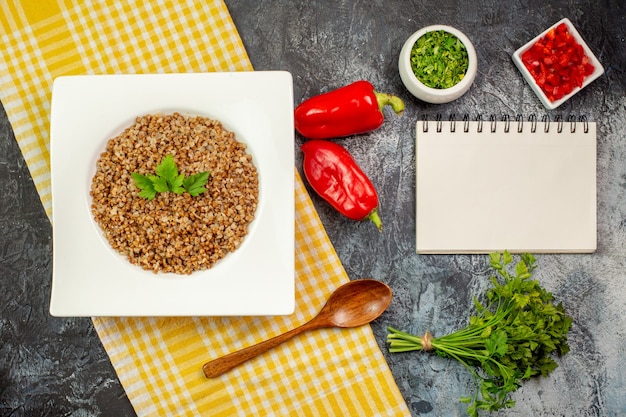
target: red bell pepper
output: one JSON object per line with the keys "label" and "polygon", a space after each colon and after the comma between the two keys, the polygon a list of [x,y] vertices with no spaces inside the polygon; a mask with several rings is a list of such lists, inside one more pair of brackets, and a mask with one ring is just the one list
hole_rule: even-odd
{"label": "red bell pepper", "polygon": [[583,48],[569,31],[566,24],[562,23],[555,28],[549,31],[526,51],[522,55],[522,61],[535,80],[537,84],[551,101],[559,100],[577,88],[582,87],[585,78],[594,72],[594,68]]}
{"label": "red bell pepper", "polygon": [[377,192],[371,181],[358,165],[347,150],[336,143],[324,140],[312,140],[304,143],[301,148],[304,154],[303,169],[306,178],[313,189],[337,210],[350,219],[360,221],[368,219],[372,221],[381,232],[382,230],[382,222],[378,213],[379,202]]}
{"label": "red bell pepper", "polygon": [[296,130],[303,136],[310,139],[329,139],[364,133],[377,129],[384,123],[383,107],[390,104],[397,115],[401,115],[404,109],[404,103],[399,97],[389,94],[375,92],[372,84],[367,81],[361,80],[332,91],[309,98],[296,107],[294,114],[294,122]]}

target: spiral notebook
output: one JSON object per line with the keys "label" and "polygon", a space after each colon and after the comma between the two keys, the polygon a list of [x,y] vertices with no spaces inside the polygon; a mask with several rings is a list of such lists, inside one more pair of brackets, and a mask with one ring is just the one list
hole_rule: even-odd
{"label": "spiral notebook", "polygon": [[520,117],[483,120],[479,118],[471,121],[467,115],[463,120],[443,120],[439,115],[435,121],[419,120],[416,127],[416,245],[418,253],[488,253],[498,251],[541,253],[590,253],[596,251],[597,239],[596,208],[596,123],[588,122],[585,117],[552,120]]}

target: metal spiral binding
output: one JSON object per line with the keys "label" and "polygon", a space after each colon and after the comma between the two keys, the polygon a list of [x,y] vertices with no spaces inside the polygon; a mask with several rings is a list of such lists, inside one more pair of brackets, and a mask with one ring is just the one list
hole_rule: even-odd
{"label": "metal spiral binding", "polygon": [[555,117],[555,121],[557,122],[557,131],[558,133],[562,133],[563,127],[563,120],[562,116],[559,115]]}
{"label": "metal spiral binding", "polygon": [[[530,125],[530,133],[536,133],[539,122],[544,125],[543,129],[545,133],[549,133],[551,125],[549,115],[542,115],[540,122],[535,114],[530,114],[525,121],[523,115],[517,114],[513,123],[517,123],[517,132],[521,134],[524,130],[524,123],[527,121]],[[562,133],[565,123],[570,123],[570,133],[575,133],[577,128],[577,123],[582,123],[584,133],[588,133],[589,129],[587,118],[584,114],[578,117],[569,114],[565,122],[562,116],[558,115],[553,119],[557,124],[557,133]],[[504,123],[504,132],[509,133],[511,126],[511,118],[507,113],[501,116],[500,122]],[[495,114],[491,114],[489,118],[490,133],[495,133],[499,122]],[[469,133],[470,118],[470,114],[464,114],[462,119],[463,125],[463,132]],[[443,129],[443,118],[442,114],[437,114],[435,120],[436,126],[436,130],[439,134]],[[449,117],[450,132],[455,132],[457,123],[456,114],[452,113]],[[477,133],[483,132],[483,115],[479,113],[474,120],[477,122]],[[429,126],[428,116],[424,114],[422,117],[424,133],[428,132]]]}
{"label": "metal spiral binding", "polygon": [[518,130],[517,128],[518,133],[524,132],[523,131],[523,117],[521,114],[517,114],[516,116],[516,120],[518,124]]}
{"label": "metal spiral binding", "polygon": [[579,115],[579,122],[583,123],[583,129],[584,133],[588,133],[589,131],[589,127],[588,123],[587,118],[585,115],[581,115],[580,117]]}
{"label": "metal spiral binding", "polygon": [[537,123],[535,114],[531,114],[528,119],[531,124],[531,133],[535,133],[536,131],[536,127]]}
{"label": "metal spiral binding", "polygon": [[546,115],[545,114],[542,118],[542,122],[544,123],[544,131],[545,133],[549,133],[549,125],[550,127],[549,121],[549,117]]}
{"label": "metal spiral binding", "polygon": [[510,118],[508,114],[506,114],[502,116],[502,121],[505,123],[504,128],[504,132],[507,133],[509,132],[510,128]]}
{"label": "metal spiral binding", "polygon": [[424,133],[427,133],[428,131],[428,120],[427,115],[424,114],[422,117],[423,124],[423,128],[422,128]]}

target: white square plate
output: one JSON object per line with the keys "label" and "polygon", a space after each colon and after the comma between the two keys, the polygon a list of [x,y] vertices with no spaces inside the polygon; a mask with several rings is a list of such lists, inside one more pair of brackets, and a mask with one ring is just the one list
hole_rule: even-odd
{"label": "white square plate", "polygon": [[[585,42],[570,20],[565,17],[538,35],[513,53],[512,59],[527,82],[545,107],[550,110],[557,108],[604,73],[604,68]],[[525,66],[521,58],[524,53],[540,39],[550,31],[562,23],[566,25],[570,33],[582,47],[590,62],[594,67],[594,71],[584,79],[582,86],[574,88],[570,93],[558,100],[551,101],[537,84],[531,73]]]}
{"label": "white square plate", "polygon": [[[283,315],[293,313],[295,304],[294,285],[294,163],[293,81],[290,73],[282,71],[255,72],[65,76],[55,79],[52,92],[50,142],[53,207],[53,273],[50,312],[53,316],[194,316]],[[134,265],[111,248],[92,217],[90,189],[98,158],[109,140],[134,123],[138,115],[175,112],[183,114],[206,116],[221,121],[225,128],[234,132],[238,140],[247,144],[258,171],[259,181],[259,201],[254,220],[241,246],[209,269],[186,275],[166,273],[155,274]]]}

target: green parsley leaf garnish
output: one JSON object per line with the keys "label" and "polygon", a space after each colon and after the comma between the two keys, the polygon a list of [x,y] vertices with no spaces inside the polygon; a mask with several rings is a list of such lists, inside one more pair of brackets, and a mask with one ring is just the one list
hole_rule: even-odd
{"label": "green parsley leaf garnish", "polygon": [[185,190],[191,194],[192,196],[196,196],[206,191],[206,188],[203,186],[208,182],[209,172],[207,171],[194,174],[184,179],[183,185]]}
{"label": "green parsley leaf garnish", "polygon": [[[180,195],[185,191],[182,186],[184,179],[184,175],[178,173],[178,168],[171,154],[164,157],[160,164],[156,166],[156,172],[159,178],[160,188],[160,192],[170,191]],[[156,183],[155,188],[156,190]]]}
{"label": "green parsley leaf garnish", "polygon": [[439,89],[449,88],[459,83],[464,77],[469,65],[469,59],[466,47],[457,37],[443,30],[427,32],[416,41],[411,50],[411,66],[416,77],[424,84],[429,87]]}
{"label": "green parsley leaf garnish", "polygon": [[152,200],[155,196],[157,192],[154,187],[154,182],[148,177],[138,173],[131,173],[132,177],[136,185],[140,190],[139,196],[147,199]]}
{"label": "green parsley leaf garnish", "polygon": [[195,174],[185,178],[184,174],[179,174],[177,166],[172,155],[167,155],[162,160],[160,164],[156,166],[156,175],[143,175],[135,172],[131,174],[135,184],[140,190],[139,196],[150,200],[154,199],[157,193],[164,192],[173,192],[180,195],[186,191],[194,197],[206,191],[205,186],[208,180],[210,173],[207,171]]}
{"label": "green parsley leaf garnish", "polygon": [[170,187],[167,181],[167,179],[159,176],[154,175],[150,175],[149,174],[148,179],[152,181],[155,191],[160,192],[166,192],[170,191]]}
{"label": "green parsley leaf garnish", "polygon": [[466,327],[448,335],[433,337],[428,333],[420,337],[389,327],[387,339],[390,352],[405,352],[415,350],[431,350],[439,356],[455,359],[464,365],[473,376],[477,386],[473,396],[462,397],[460,401],[468,404],[467,413],[473,417],[478,417],[478,410],[493,411],[514,406],[515,402],[508,397],[520,387],[523,381],[537,375],[546,376],[558,366],[552,354],[563,355],[569,351],[567,336],[573,320],[566,313],[562,304],[554,304],[553,295],[541,287],[538,281],[530,279],[536,266],[534,255],[522,254],[513,274],[507,269],[514,259],[507,250],[502,255],[498,253],[490,254],[490,263],[496,274],[490,277],[493,287],[486,292],[483,300],[473,299],[477,314],[471,316]]}

